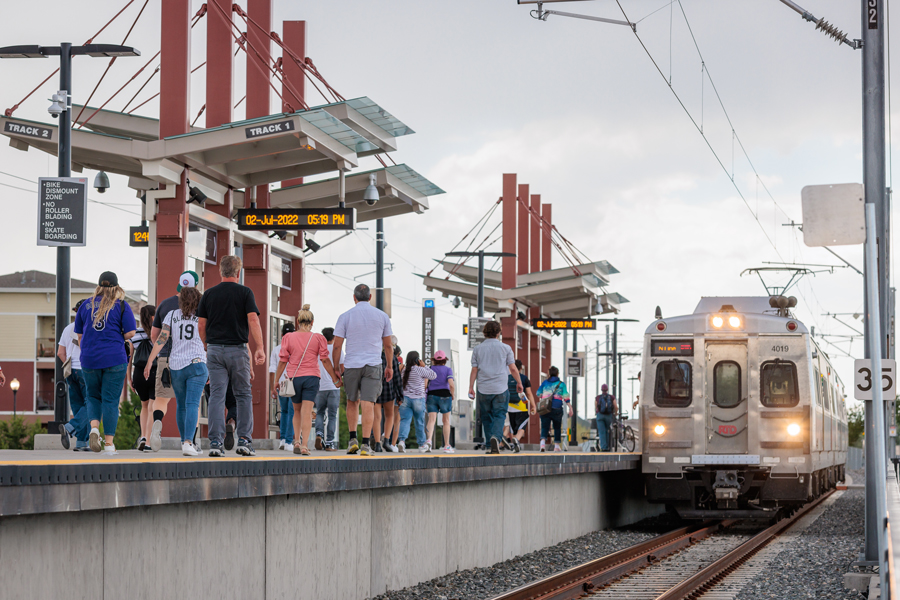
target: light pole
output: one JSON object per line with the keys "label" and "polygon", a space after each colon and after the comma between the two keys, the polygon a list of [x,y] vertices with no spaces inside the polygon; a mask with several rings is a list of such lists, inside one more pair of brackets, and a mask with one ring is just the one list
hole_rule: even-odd
{"label": "light pole", "polygon": [[15,418],[17,411],[17,393],[20,387],[20,383],[17,378],[13,378],[10,384],[10,388],[13,392],[13,400],[14,398],[13,407],[13,415]]}
{"label": "light pole", "polygon": [[[110,57],[140,56],[140,52],[134,48],[125,46],[105,44],[89,44],[82,46],[74,46],[70,43],[63,43],[58,46],[25,45],[4,47],[0,48],[0,58],[45,58],[52,56],[60,56],[60,86],[50,110],[51,115],[59,118],[58,155],[58,177],[71,177],[71,130],[72,82],[71,69],[73,56]],[[55,331],[57,345],[63,331],[70,321],[70,285],[71,271],[70,248],[61,244],[57,249],[56,295],[56,322]],[[48,431],[56,431],[58,425],[67,421],[67,389],[61,361],[57,358],[55,366],[55,393],[54,414],[55,422],[48,424]]]}

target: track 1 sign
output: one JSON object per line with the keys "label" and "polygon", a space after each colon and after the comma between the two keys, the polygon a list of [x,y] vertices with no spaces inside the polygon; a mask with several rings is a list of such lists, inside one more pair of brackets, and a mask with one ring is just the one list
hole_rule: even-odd
{"label": "track 1 sign", "polygon": [[86,246],[86,226],[87,178],[63,178],[41,177],[39,182],[38,222],[37,246]]}
{"label": "track 1 sign", "polygon": [[[856,359],[854,363],[854,398],[858,400],[873,400],[873,384],[878,377],[872,373],[872,359]],[[896,361],[892,359],[882,359],[882,372],[880,378],[883,394],[883,400],[894,400],[896,396]]]}

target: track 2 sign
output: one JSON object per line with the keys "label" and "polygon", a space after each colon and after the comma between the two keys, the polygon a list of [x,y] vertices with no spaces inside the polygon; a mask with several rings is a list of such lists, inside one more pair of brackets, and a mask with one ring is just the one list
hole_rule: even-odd
{"label": "track 2 sign", "polygon": [[[858,400],[873,400],[873,385],[875,377],[872,372],[871,359],[859,359],[854,361],[854,398]],[[896,396],[896,361],[892,359],[882,359],[882,373],[880,378],[882,387],[884,400],[894,400]]]}

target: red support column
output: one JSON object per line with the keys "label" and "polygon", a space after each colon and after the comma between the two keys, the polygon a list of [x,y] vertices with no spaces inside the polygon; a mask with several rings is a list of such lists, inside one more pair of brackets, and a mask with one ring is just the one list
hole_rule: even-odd
{"label": "red support column", "polygon": [[517,275],[529,274],[530,251],[529,253],[529,215],[527,210],[529,202],[529,184],[520,184],[518,187],[518,199],[516,208],[518,213],[518,226]]}
{"label": "red support column", "polygon": [[211,3],[218,5],[221,10],[211,6],[207,13],[206,113],[206,127],[211,128],[233,121],[233,50],[232,24],[233,16],[231,0],[207,0]]}
{"label": "red support column", "polygon": [[[189,124],[190,82],[190,0],[162,0],[161,11],[162,40],[160,84],[160,138],[187,133]],[[155,217],[156,223],[157,264],[156,297],[158,302],[172,295],[178,277],[185,268],[188,222],[186,205],[185,172],[173,198],[164,198],[159,200]]]}
{"label": "red support column", "polygon": [[[536,392],[543,379],[542,375],[541,360],[540,356],[542,339],[539,335],[533,334],[530,338],[528,346],[528,360],[525,364],[527,374],[532,384],[532,391],[537,401]],[[539,418],[530,418],[527,425],[525,441],[528,443],[535,444],[539,443],[540,433],[540,427]],[[540,307],[531,307],[528,313],[529,319],[540,317]]]}
{"label": "red support column", "polygon": [[[246,74],[246,118],[253,118],[271,115],[271,73],[269,69],[271,58],[271,41],[270,36],[272,20],[271,0],[247,0],[247,11],[250,22],[247,33],[248,45]],[[271,287],[268,277],[268,266],[271,258],[268,244],[251,244],[243,247],[244,284],[253,290],[260,313],[259,318],[267,357],[270,334]],[[263,365],[253,365],[255,376],[252,390],[254,423],[253,434],[255,439],[269,438],[268,383],[268,361]],[[256,187],[256,201],[259,208],[269,208],[269,185],[261,185]],[[245,202],[249,205],[250,189],[245,191]]]}
{"label": "red support column", "polygon": [[530,253],[530,261],[529,265],[531,274],[542,271],[541,260],[541,247],[543,237],[539,220],[541,216],[541,195],[531,195],[531,214],[530,218],[531,226]]}
{"label": "red support column", "polygon": [[542,226],[544,233],[541,238],[541,267],[544,271],[552,269],[550,231],[550,227],[552,223],[552,204],[542,204]]}
{"label": "red support column", "polygon": [[[504,174],[502,186],[502,251],[515,254],[517,249],[517,212],[516,201],[517,195],[516,174]],[[517,261],[515,256],[501,258],[502,277],[501,275],[502,289],[511,289],[517,286]],[[508,305],[513,312],[511,316],[500,319],[501,327],[501,334],[505,343],[509,344],[515,353],[516,349],[516,318],[514,305]]]}
{"label": "red support column", "polygon": [[[283,103],[282,110],[286,112],[292,109],[297,110],[301,105],[300,100],[305,100],[305,77],[303,69],[285,52],[282,57],[284,81],[282,92],[283,98],[291,102],[291,107]],[[303,302],[304,267],[302,259],[293,259],[292,264],[292,285],[291,290],[282,289],[280,294],[279,309],[283,314],[296,315],[302,306]],[[284,21],[283,26],[282,43],[295,55],[303,61],[306,56],[306,21]],[[283,187],[302,184],[302,177],[281,182]],[[303,231],[298,231],[294,239],[297,247],[303,247]],[[302,95],[300,99],[296,98],[294,91]]]}

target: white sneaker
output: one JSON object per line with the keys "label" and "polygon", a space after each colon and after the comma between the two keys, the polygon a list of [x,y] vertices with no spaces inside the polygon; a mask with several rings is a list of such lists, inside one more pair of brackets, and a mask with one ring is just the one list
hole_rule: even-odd
{"label": "white sneaker", "polygon": [[103,448],[100,433],[98,428],[92,428],[90,432],[89,440],[89,444],[91,451],[99,453]]}
{"label": "white sneaker", "polygon": [[278,450],[285,450],[286,445],[286,441],[283,439],[281,439],[278,448]]}
{"label": "white sneaker", "polygon": [[103,446],[103,455],[108,456],[119,455],[115,448],[114,444],[108,444]]}
{"label": "white sneaker", "polygon": [[190,442],[182,442],[182,452],[184,456],[198,456],[199,454],[196,449],[194,445]]}
{"label": "white sneaker", "polygon": [[290,443],[286,443],[283,449],[288,452],[293,454],[294,448],[294,444]]}
{"label": "white sneaker", "polygon": [[396,453],[400,450],[396,447],[398,446],[393,445],[388,442],[384,441],[382,445],[385,452],[389,452]]}
{"label": "white sneaker", "polygon": [[426,443],[422,445],[419,449],[420,453],[426,453],[430,452],[430,448],[428,443],[426,441]]}
{"label": "white sneaker", "polygon": [[162,425],[162,421],[156,421],[153,422],[149,443],[150,447],[153,452],[158,452],[161,448],[162,444],[161,435]]}
{"label": "white sneaker", "polygon": [[204,453],[199,444],[192,444],[193,447],[197,453],[197,455],[203,455]]}
{"label": "white sneaker", "polygon": [[544,439],[541,439],[540,444],[540,452],[546,452],[546,443]]}
{"label": "white sneaker", "polygon": [[562,451],[560,445],[555,443],[553,452],[560,452]]}
{"label": "white sneaker", "polygon": [[405,445],[405,441],[401,440],[402,441],[399,441],[396,447],[398,449],[397,451],[401,453],[405,453],[406,446]]}
{"label": "white sneaker", "polygon": [[443,448],[442,447],[443,452],[450,454],[451,453],[455,453],[455,449],[452,446],[448,445]]}

